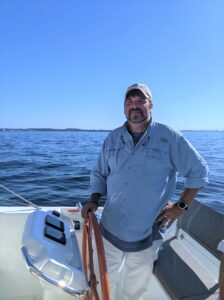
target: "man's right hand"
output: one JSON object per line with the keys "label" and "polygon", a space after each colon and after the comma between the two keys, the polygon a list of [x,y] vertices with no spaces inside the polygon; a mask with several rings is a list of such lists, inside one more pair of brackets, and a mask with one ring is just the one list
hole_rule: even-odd
{"label": "man's right hand", "polygon": [[99,198],[100,200],[101,194],[99,193],[92,193],[90,197],[90,201],[85,205],[84,206],[81,212],[82,218],[87,218],[88,211],[96,211],[98,208]]}
{"label": "man's right hand", "polygon": [[90,202],[83,206],[81,213],[83,219],[84,217],[84,219],[87,218],[87,215],[89,211],[96,211],[98,209],[98,205],[97,204],[93,202]]}

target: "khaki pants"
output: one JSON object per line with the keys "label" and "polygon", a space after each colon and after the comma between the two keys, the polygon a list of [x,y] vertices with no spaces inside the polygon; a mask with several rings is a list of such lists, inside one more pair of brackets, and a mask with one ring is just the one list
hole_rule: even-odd
{"label": "khaki pants", "polygon": [[105,239],[103,238],[104,245],[108,272],[109,275],[111,300],[149,300],[150,296],[149,283],[152,276],[153,265],[155,260],[158,258],[157,254],[160,246],[163,240],[155,241],[152,246],[148,249],[136,252],[124,252],[118,249]]}

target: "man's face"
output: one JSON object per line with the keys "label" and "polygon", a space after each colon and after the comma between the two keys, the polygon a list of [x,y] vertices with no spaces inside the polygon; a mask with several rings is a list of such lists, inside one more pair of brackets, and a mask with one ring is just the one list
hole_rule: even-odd
{"label": "man's face", "polygon": [[144,98],[144,97],[135,95],[137,96],[131,96],[127,98],[126,98],[124,106],[124,112],[128,122],[133,123],[142,123],[147,122],[150,120],[151,116],[152,106],[152,102],[149,100]]}

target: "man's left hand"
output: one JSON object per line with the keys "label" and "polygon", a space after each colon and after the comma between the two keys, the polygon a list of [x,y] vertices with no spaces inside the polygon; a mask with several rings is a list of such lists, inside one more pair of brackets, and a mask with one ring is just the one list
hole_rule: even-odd
{"label": "man's left hand", "polygon": [[163,209],[162,213],[156,220],[156,222],[159,226],[161,228],[165,227],[168,228],[172,225],[175,220],[179,219],[181,215],[182,215],[185,210],[180,209],[175,203],[168,203]]}

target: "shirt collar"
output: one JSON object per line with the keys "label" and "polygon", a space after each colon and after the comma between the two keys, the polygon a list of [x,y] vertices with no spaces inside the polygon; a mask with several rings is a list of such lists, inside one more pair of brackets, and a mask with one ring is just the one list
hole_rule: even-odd
{"label": "shirt collar", "polygon": [[[127,128],[128,121],[127,123],[127,121],[123,124],[122,137],[123,141],[132,141],[132,137]],[[154,126],[155,123],[154,122],[152,118],[152,116],[149,123],[149,124],[146,130],[141,138],[142,140],[146,138],[147,136],[147,141],[150,137],[150,134],[151,130]]]}

